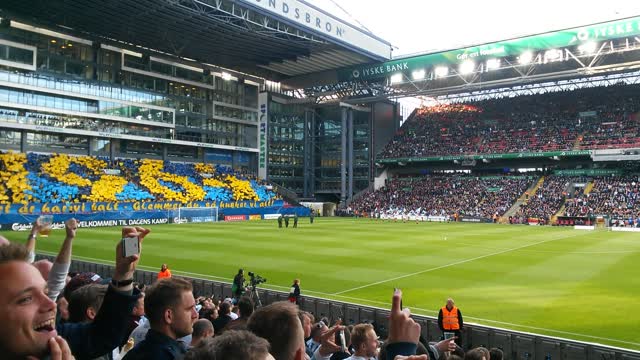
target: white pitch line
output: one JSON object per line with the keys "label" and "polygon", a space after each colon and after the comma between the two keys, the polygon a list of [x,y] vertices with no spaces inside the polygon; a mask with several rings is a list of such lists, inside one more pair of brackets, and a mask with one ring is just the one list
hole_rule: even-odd
{"label": "white pitch line", "polygon": [[434,271],[470,262],[481,259],[506,253],[541,244],[553,241],[565,239],[577,236],[579,235],[574,235],[570,236],[553,239],[546,240],[510,249],[508,249],[493,253],[472,258],[458,261],[448,264],[415,272],[384,280],[382,280],[368,284],[356,287],[341,291],[331,294],[332,295],[339,295],[361,289],[397,280]]}
{"label": "white pitch line", "polygon": [[[640,250],[632,250],[610,251],[573,251],[563,252],[548,250],[549,251],[541,250],[525,250],[526,252],[541,253],[557,254],[561,253],[567,255],[574,255],[572,254],[581,255],[595,255],[618,254],[625,254],[636,253],[640,252]],[[492,250],[498,250],[501,248],[493,247],[488,247],[479,245],[472,243],[460,243],[456,242],[456,245],[462,245],[468,247],[473,247],[481,249]]]}
{"label": "white pitch line", "polygon": [[[578,333],[568,332],[564,331],[511,323],[481,318],[466,315],[465,318],[522,328],[545,331],[555,333],[589,338],[639,346],[640,343],[626,341]],[[389,307],[391,302],[386,302],[361,298],[315,291],[305,289],[305,292],[327,296],[332,296],[364,302],[379,304]],[[208,278],[233,281],[229,278],[177,270],[173,273],[180,274],[194,275],[203,278]],[[114,265],[110,262],[102,259],[73,255],[74,258],[94,261],[106,265]],[[436,311],[415,307],[409,307],[424,313],[431,313],[435,315]],[[286,289],[290,289],[290,287],[270,284],[267,285],[271,287]],[[137,268],[146,269],[153,271],[158,269],[139,265]],[[36,252],[51,255],[57,255],[56,253],[45,251],[38,251]],[[546,241],[561,240],[559,239],[551,239]]]}

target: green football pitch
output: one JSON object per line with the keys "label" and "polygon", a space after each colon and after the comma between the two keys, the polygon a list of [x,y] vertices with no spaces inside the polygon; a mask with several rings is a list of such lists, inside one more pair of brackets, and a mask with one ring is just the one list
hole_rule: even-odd
{"label": "green football pitch", "polygon": [[[580,231],[569,228],[516,226],[485,224],[397,223],[359,219],[333,219],[317,218],[312,226],[307,218],[302,218],[298,228],[278,228],[276,221],[169,225],[151,226],[152,232],[144,241],[141,268],[156,271],[165,261],[175,274],[219,280],[230,281],[240,267],[269,279],[264,288],[287,291],[294,278],[300,278],[302,294],[388,308],[394,287],[404,291],[404,305],[416,313],[434,316],[448,297],[453,297],[468,322],[640,350],[640,238],[639,234],[604,231]],[[96,229],[80,229],[74,245],[74,258],[105,263],[113,262],[115,244],[119,238],[119,228],[100,228]],[[49,254],[57,251],[64,233],[58,229],[48,238],[38,239],[37,250]],[[16,241],[24,241],[25,233],[4,232],[5,236]]]}

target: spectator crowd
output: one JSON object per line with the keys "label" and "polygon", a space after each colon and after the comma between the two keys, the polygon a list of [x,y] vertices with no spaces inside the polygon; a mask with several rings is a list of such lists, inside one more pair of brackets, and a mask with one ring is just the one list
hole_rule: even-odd
{"label": "spectator crowd", "polygon": [[617,86],[523,96],[509,99],[493,99],[464,104],[448,104],[418,109],[403,125],[396,135],[379,154],[377,158],[399,158],[428,156],[556,151],[591,149],[627,148],[640,146],[640,102],[637,97],[638,86]]}
{"label": "spectator crowd", "polygon": [[[370,191],[356,198],[350,205],[352,212],[359,216],[378,217],[385,214],[393,217],[418,216],[444,216],[455,220],[459,217],[476,217],[490,219],[501,217],[522,197],[522,204],[509,218],[509,224],[526,224],[532,220],[542,224],[549,224],[554,215],[573,217],[592,217],[598,215],[606,215],[615,220],[625,220],[625,226],[640,224],[640,177],[636,175],[614,176],[567,176],[551,175],[545,176],[539,187],[529,195],[529,190],[537,180],[537,177],[521,176],[496,176],[484,177],[449,175],[428,175],[412,177],[396,177],[388,179],[385,186],[375,191]],[[593,188],[586,189],[591,183]]]}
{"label": "spectator crowd", "polygon": [[574,188],[571,186],[576,183],[585,183],[588,179],[580,177],[554,176],[552,175],[544,178],[544,181],[535,194],[525,201],[521,206],[516,216],[528,219],[536,219],[545,224],[549,222],[552,216],[558,213],[567,198],[573,194]]}
{"label": "spectator crowd", "polygon": [[[220,300],[209,297],[194,298],[192,283],[176,276],[160,276],[150,287],[134,283],[134,273],[143,253],[142,246],[151,231],[141,227],[123,227],[122,238],[139,238],[140,253],[125,255],[121,241],[114,241],[115,266],[111,279],[103,279],[95,273],[69,273],[72,252],[78,226],[75,218],[65,222],[66,236],[53,263],[47,260],[34,261],[37,235],[46,230],[46,226],[36,221],[25,245],[10,242],[0,236],[0,320],[2,324],[0,347],[3,359],[45,359],[60,360],[81,359],[190,359],[262,360],[349,359],[415,360],[438,359],[502,359],[502,351],[496,349],[475,348],[466,352],[455,343],[455,337],[437,342],[427,342],[421,338],[421,326],[411,318],[410,310],[402,308],[402,292],[397,288],[393,294],[385,339],[380,339],[373,325],[366,323],[344,326],[339,319],[332,325],[327,318],[316,319],[313,314],[301,310],[292,301],[277,302],[256,309],[250,297],[241,297],[236,303],[231,299]],[[164,265],[159,275],[168,270]]]}
{"label": "spectator crowd", "polygon": [[462,176],[431,175],[413,178],[393,178],[387,181],[386,186],[377,191],[370,192],[360,197],[350,205],[359,214],[393,213],[444,216],[442,215],[455,216],[453,215],[487,218],[500,217],[510,208],[518,197],[535,181],[530,177],[511,176],[483,177]]}
{"label": "spectator crowd", "polygon": [[606,214],[610,215],[612,219],[621,220],[637,220],[640,216],[640,178],[637,176],[607,176],[593,178],[593,189],[587,194],[582,194],[567,202],[565,212],[565,216],[589,216]]}
{"label": "spectator crowd", "polygon": [[199,163],[182,163],[145,159],[112,159],[90,156],[70,156],[66,154],[49,154],[0,152],[0,176],[9,180],[0,185],[0,204],[50,203],[105,202],[126,201],[178,201],[185,203],[196,201],[267,201],[277,198],[275,194],[266,182],[224,166]]}

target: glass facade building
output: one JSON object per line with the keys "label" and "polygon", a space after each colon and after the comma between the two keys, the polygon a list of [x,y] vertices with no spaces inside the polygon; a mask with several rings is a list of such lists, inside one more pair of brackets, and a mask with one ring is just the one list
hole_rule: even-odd
{"label": "glass facade building", "polygon": [[355,194],[369,187],[374,178],[372,143],[373,139],[372,126],[374,106],[368,107],[347,106],[343,104],[319,105],[311,103],[301,104],[295,99],[287,99],[277,96],[270,96],[268,106],[267,168],[266,173],[270,181],[295,192],[305,198],[314,198],[329,201],[346,201]]}
{"label": "glass facade building", "polygon": [[213,66],[184,61],[170,55],[145,53],[136,48],[128,48],[115,44],[105,44],[12,21],[11,26],[0,27],[0,148],[21,151],[50,151],[118,157],[147,157],[180,161],[214,162],[255,173],[257,165],[258,141],[258,96],[262,80],[241,74],[229,73]]}
{"label": "glass facade building", "polygon": [[[259,175],[306,198],[344,201],[371,184],[375,175],[373,165],[375,123],[375,105],[359,107],[342,104],[318,105],[311,99],[293,99],[281,94],[280,84],[256,77],[118,42],[100,42],[50,30],[36,25],[10,21],[8,26],[0,26],[0,149],[27,152],[55,152],[123,158],[147,158],[220,164]],[[263,105],[269,108],[265,124],[262,115]]]}

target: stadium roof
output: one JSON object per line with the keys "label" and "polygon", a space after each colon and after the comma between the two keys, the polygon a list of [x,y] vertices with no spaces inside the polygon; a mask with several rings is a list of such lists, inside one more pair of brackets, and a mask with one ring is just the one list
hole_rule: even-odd
{"label": "stadium roof", "polygon": [[390,58],[391,48],[389,43],[358,27],[350,24],[301,0],[73,0],[4,0],[0,6],[0,16],[15,20],[49,26],[58,31],[75,33],[97,41],[117,41],[224,67],[276,80],[375,61],[383,61]]}
{"label": "stadium roof", "polygon": [[301,85],[314,82],[319,85],[304,87],[306,96],[319,98],[339,94],[342,101],[411,96],[420,95],[437,96],[509,87],[516,85],[532,84],[622,73],[636,73],[640,67],[640,16],[601,23],[462,48],[399,58],[386,61],[348,67],[317,76],[313,74],[286,80],[287,84]]}

